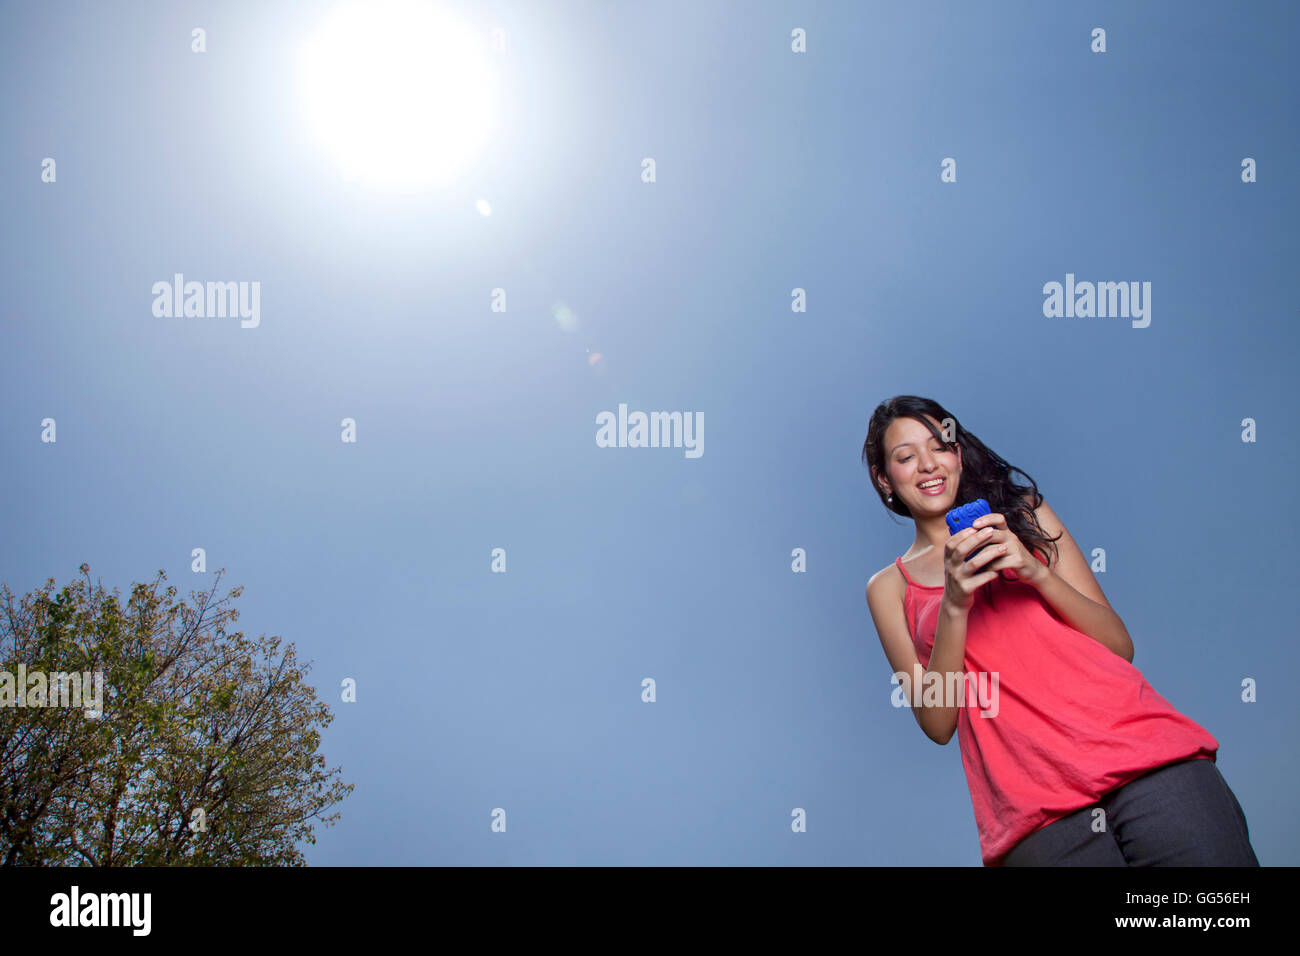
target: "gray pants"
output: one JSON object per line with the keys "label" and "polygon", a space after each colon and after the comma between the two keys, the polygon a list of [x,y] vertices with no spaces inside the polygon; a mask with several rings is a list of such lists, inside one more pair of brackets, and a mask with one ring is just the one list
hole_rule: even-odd
{"label": "gray pants", "polygon": [[[1250,843],[1245,815],[1213,760],[1193,759],[1164,765],[1103,796],[1095,805],[1081,809],[1027,836],[1003,860],[1003,866],[1260,866]],[[1106,832],[1093,832],[1097,806],[1105,810]]]}

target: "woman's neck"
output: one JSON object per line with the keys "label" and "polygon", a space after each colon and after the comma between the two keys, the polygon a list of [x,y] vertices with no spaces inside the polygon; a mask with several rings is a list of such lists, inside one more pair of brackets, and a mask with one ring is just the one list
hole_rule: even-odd
{"label": "woman's neck", "polygon": [[941,552],[950,535],[944,515],[919,519],[914,519],[916,524],[916,534],[912,549],[915,557],[936,547]]}

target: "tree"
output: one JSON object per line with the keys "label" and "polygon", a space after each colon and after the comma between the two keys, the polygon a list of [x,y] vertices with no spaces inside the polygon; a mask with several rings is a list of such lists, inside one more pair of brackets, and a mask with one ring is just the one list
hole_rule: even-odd
{"label": "tree", "polygon": [[[352,791],[318,752],[322,731],[334,718],[303,679],[310,666],[299,664],[292,642],[282,649],[279,637],[251,639],[226,629],[238,619],[239,587],[215,600],[223,569],[208,592],[191,592],[190,603],[178,601],[162,570],[151,584],[133,584],[127,604],[92,581],[84,563],[81,578],[56,593],[54,579],[18,600],[6,585],[0,585],[0,714],[0,865],[304,865],[299,841],[315,842],[313,820],[330,827],[340,814],[322,815]],[[55,707],[54,674],[100,673],[104,682],[99,717],[67,705],[67,691]],[[29,683],[26,707],[17,707],[3,692],[15,682],[20,664],[28,675],[43,674],[49,689],[39,694]]]}

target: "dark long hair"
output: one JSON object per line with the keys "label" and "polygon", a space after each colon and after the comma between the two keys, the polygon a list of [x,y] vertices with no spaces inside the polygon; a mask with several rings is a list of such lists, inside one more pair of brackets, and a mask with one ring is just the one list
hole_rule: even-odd
{"label": "dark long hair", "polygon": [[[993,512],[1005,515],[1008,528],[1032,552],[1036,551],[1049,560],[1056,551],[1055,543],[1061,536],[1049,538],[1033,512],[1043,501],[1034,481],[1026,472],[1009,464],[985,445],[972,433],[962,427],[955,417],[935,401],[924,397],[901,395],[882,402],[872,414],[861,458],[872,476],[871,483],[883,505],[895,514],[912,517],[900,496],[895,495],[892,503],[888,502],[876,478],[887,475],[884,444],[885,432],[895,419],[905,416],[914,418],[924,424],[934,437],[952,451],[961,446],[961,470],[956,507],[983,497]],[[951,420],[954,441],[947,441],[926,415],[942,423]],[[1010,476],[1014,470],[1030,481],[1028,485],[1017,484]]]}

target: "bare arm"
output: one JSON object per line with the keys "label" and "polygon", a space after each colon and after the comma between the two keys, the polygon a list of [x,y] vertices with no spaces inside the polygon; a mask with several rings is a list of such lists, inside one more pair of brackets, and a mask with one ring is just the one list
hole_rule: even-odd
{"label": "bare arm", "polygon": [[934,681],[945,691],[955,683],[948,678],[950,673],[958,673],[964,682],[964,662],[968,611],[951,604],[946,598],[941,602],[935,637],[927,668],[921,668],[908,628],[902,602],[904,587],[896,568],[890,567],[876,574],[867,585],[867,599],[882,647],[907,700],[913,702],[912,712],[923,732],[940,746],[948,743],[956,728],[960,702],[964,701],[964,694],[956,702],[927,707],[924,703],[924,687]]}
{"label": "bare arm", "polygon": [[929,716],[929,734],[937,743],[946,744],[955,731],[960,707],[965,701],[964,689],[957,703],[948,703],[951,698],[946,689],[956,686],[948,674],[958,673],[964,683],[964,671],[968,610],[951,605],[945,596],[940,605],[934,642],[926,673],[935,673],[935,680],[943,680],[945,705],[923,708]]}
{"label": "bare arm", "polygon": [[1131,663],[1134,655],[1134,647],[1123,621],[1111,607],[1080,549],[1051,508],[1043,501],[1035,513],[1042,528],[1051,537],[1062,534],[1057,544],[1058,559],[1050,568],[1035,559],[1032,563],[1039,567],[1039,573],[1027,582],[1034,586],[1046,601],[1071,627],[1092,638]]}

